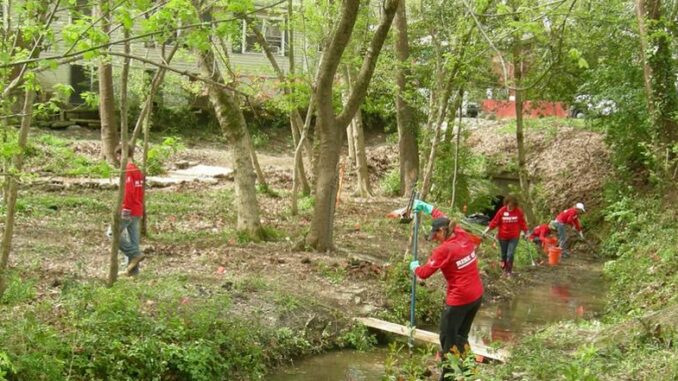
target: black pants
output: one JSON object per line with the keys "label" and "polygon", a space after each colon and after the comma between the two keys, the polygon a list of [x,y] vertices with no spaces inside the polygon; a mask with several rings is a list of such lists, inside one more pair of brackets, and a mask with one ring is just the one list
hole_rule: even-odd
{"label": "black pants", "polygon": [[[442,358],[444,359],[447,353],[451,351],[453,347],[456,347],[459,353],[463,353],[468,342],[468,336],[474,318],[480,307],[482,297],[475,301],[465,305],[457,306],[446,306],[441,316],[440,329],[440,341],[442,349]],[[443,381],[447,370],[443,368],[441,379]]]}

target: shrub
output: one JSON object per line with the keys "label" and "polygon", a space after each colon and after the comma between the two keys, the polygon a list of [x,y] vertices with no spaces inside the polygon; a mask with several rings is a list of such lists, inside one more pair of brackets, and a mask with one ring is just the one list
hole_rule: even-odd
{"label": "shrub", "polygon": [[381,180],[380,186],[382,190],[385,195],[394,196],[400,194],[400,172],[399,168],[394,168],[388,172]]}

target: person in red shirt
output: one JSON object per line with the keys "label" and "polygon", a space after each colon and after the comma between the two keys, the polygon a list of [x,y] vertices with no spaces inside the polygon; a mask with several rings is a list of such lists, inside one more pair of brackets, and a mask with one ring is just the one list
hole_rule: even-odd
{"label": "person in red shirt", "polygon": [[[128,265],[126,269],[128,275],[137,275],[139,272],[139,263],[145,259],[144,254],[140,252],[139,246],[140,240],[140,220],[143,215],[144,205],[144,176],[140,169],[136,166],[133,160],[134,147],[130,146],[128,153],[128,161],[126,169],[126,180],[123,201],[121,209],[121,231],[128,234],[121,234],[120,243],[120,250],[128,257]],[[116,156],[119,162],[121,159],[122,147],[116,148]]]}
{"label": "person in red shirt", "polygon": [[543,243],[544,239],[550,235],[552,231],[549,224],[541,224],[533,229],[527,238],[540,248],[542,243]]}
{"label": "person in red shirt", "polygon": [[[473,320],[480,307],[484,290],[478,268],[478,259],[476,253],[476,246],[471,240],[469,234],[459,227],[441,212],[430,205],[416,200],[414,206],[414,212],[424,211],[434,217],[429,239],[439,243],[425,264],[420,266],[418,261],[412,261],[409,268],[421,279],[428,278],[440,269],[445,278],[447,285],[445,308],[441,316],[440,327],[440,342],[443,354],[449,353],[455,348],[460,353],[464,353],[468,345],[468,337]],[[452,371],[443,367],[440,380],[446,380],[445,375]]]}
{"label": "person in red shirt", "polygon": [[507,276],[511,276],[512,272],[515,251],[517,247],[521,233],[526,237],[528,229],[523,212],[518,206],[517,198],[508,195],[504,200],[504,206],[499,209],[483,233],[484,234],[495,228],[498,228],[497,237],[499,241],[501,250],[501,265],[504,272]]}
{"label": "person in red shirt", "polygon": [[572,208],[567,209],[561,212],[551,224],[554,226],[558,233],[559,243],[559,247],[561,248],[563,257],[569,257],[569,253],[567,249],[567,232],[566,227],[569,225],[577,231],[582,240],[584,237],[579,219],[579,213],[585,212],[584,203],[579,202]]}

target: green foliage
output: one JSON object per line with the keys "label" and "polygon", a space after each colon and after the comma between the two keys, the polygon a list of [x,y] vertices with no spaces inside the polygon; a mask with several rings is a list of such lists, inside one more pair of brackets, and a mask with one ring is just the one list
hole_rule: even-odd
{"label": "green foliage", "polygon": [[626,315],[638,315],[676,302],[678,275],[675,264],[678,241],[675,207],[663,208],[661,198],[643,196],[636,194],[619,195],[618,201],[611,203],[606,210],[606,220],[612,224],[609,235],[603,245],[603,253],[615,259],[605,265],[605,274],[613,281],[610,290],[610,311]]}
{"label": "green foliage", "polygon": [[180,138],[178,137],[165,137],[160,145],[152,145],[148,151],[147,161],[145,170],[146,174],[150,176],[162,174],[164,171],[164,165],[167,160],[185,148]]}
{"label": "green foliage", "polygon": [[306,195],[299,198],[298,203],[298,208],[300,212],[308,212],[313,210],[315,203],[315,197],[311,195]]}
{"label": "green foliage", "polygon": [[432,346],[425,348],[420,348],[415,351],[413,355],[409,354],[405,346],[397,342],[394,342],[389,345],[389,352],[384,364],[385,370],[383,381],[417,381],[426,379],[428,372],[426,364],[429,362],[435,352]]}
{"label": "green foliage", "polygon": [[394,168],[387,172],[385,176],[380,180],[380,186],[384,194],[390,196],[394,196],[400,193],[400,168]]}
{"label": "green foliage", "polygon": [[9,358],[9,356],[4,352],[0,352],[0,381],[8,381],[7,376],[12,373],[16,372],[16,370]]}
{"label": "green foliage", "polygon": [[[402,260],[402,257],[399,256],[392,261],[393,265],[387,270],[386,277],[384,284],[387,300],[390,307],[383,317],[387,320],[403,324],[409,322],[410,316],[410,299],[412,283],[412,273],[409,269],[409,263]],[[429,323],[438,322],[441,310],[441,304],[445,297],[444,288],[434,283],[435,279],[427,280],[426,286],[423,282],[418,282],[416,289],[416,314],[417,322],[422,323]]]}
{"label": "green foliage", "polygon": [[[464,145],[462,139],[460,148],[455,198],[455,206],[460,210],[463,205],[467,205],[469,211],[475,211],[482,210],[490,206],[493,200],[499,192],[496,186],[488,179],[489,172],[487,159],[483,156],[475,155],[470,148]],[[448,204],[452,201],[455,150],[454,143],[446,145],[443,141],[438,148],[438,153],[434,168],[433,181],[434,185],[431,190],[430,199],[439,204]]]}
{"label": "green foliage", "polygon": [[361,352],[372,350],[377,343],[376,337],[368,332],[370,331],[363,324],[353,324],[339,339],[340,346],[349,346]]}
{"label": "green foliage", "polygon": [[448,369],[448,373],[444,376],[448,380],[460,381],[465,380],[473,380],[477,379],[478,368],[475,360],[475,356],[471,353],[467,352],[461,355],[456,351],[453,353],[447,353],[442,362],[442,366]]}
{"label": "green foliage", "polygon": [[251,318],[246,321],[235,317],[230,308],[230,296],[221,291],[206,297],[179,278],[156,279],[152,284],[120,281],[112,289],[92,284],[73,284],[63,289],[59,301],[59,313],[54,315],[51,303],[40,302],[20,319],[3,307],[0,323],[0,339],[3,343],[3,350],[0,354],[0,379],[35,380],[55,380],[67,378],[78,380],[103,379],[180,379],[184,380],[257,379],[262,376],[266,367],[315,350],[303,333],[289,328],[270,328]]}
{"label": "green foliage", "polygon": [[[32,279],[22,279],[19,273],[13,272],[9,272],[4,275],[9,279],[6,279],[7,283],[7,288],[0,299],[0,303],[10,305],[19,304],[31,300],[36,297],[35,281]],[[0,372],[2,368],[0,357]]]}

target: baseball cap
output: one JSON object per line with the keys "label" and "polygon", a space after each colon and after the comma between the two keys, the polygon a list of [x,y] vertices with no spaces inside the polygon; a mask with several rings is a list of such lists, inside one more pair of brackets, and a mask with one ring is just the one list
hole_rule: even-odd
{"label": "baseball cap", "polygon": [[575,208],[576,208],[585,212],[586,211],[583,203],[579,202],[580,203],[576,203]]}
{"label": "baseball cap", "polygon": [[450,220],[449,218],[445,217],[440,217],[433,220],[432,223],[431,231],[428,237],[428,240],[431,240],[436,232],[441,228],[449,226]]}

